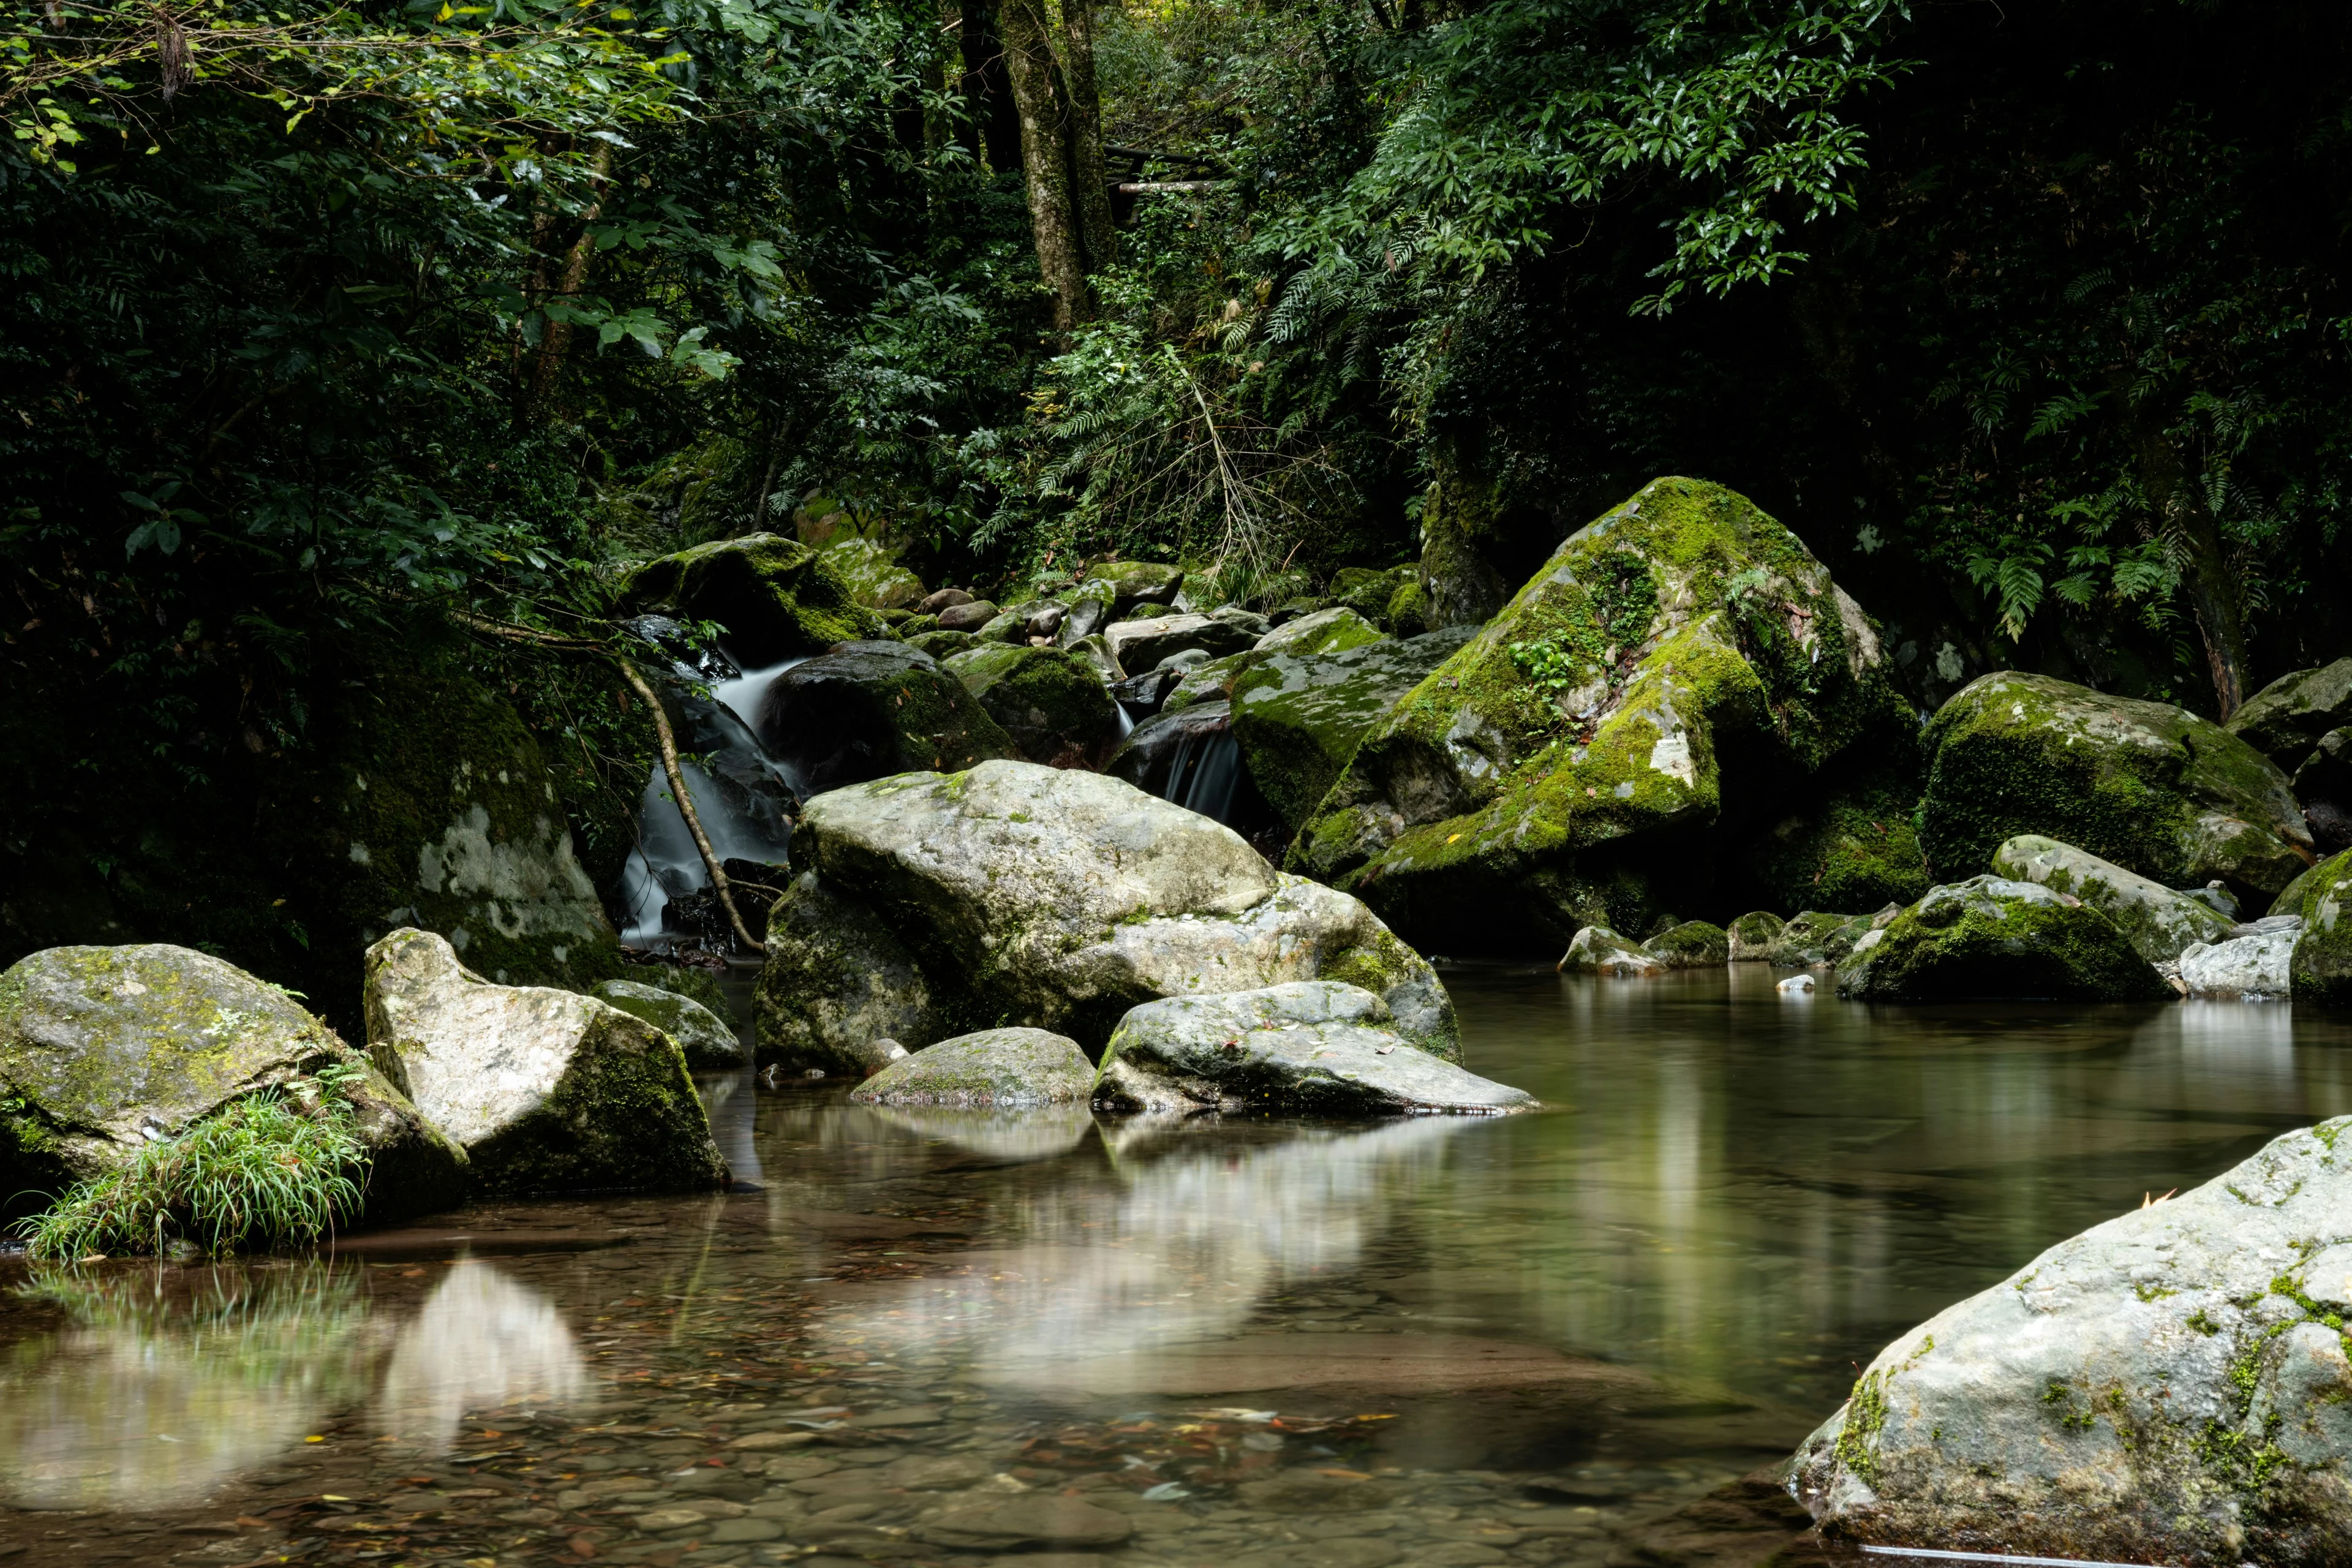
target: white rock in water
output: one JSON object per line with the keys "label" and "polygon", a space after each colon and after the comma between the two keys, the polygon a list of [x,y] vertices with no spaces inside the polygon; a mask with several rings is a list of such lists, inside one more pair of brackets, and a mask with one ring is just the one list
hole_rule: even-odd
{"label": "white rock in water", "polygon": [[2344,1562],[2352,1547],[2352,1379],[2340,1318],[2352,1288],[2352,1117],[2279,1137],[2244,1163],[2183,1196],[2141,1207],[2053,1247],[2005,1282],[1960,1302],[1893,1342],[1865,1371],[1847,1404],[1800,1449],[1793,1486],[1832,1540],[2210,1568]]}
{"label": "white rock in water", "polygon": [[682,1190],[724,1185],[729,1175],[678,1045],[654,1025],[598,999],[552,988],[496,985],[461,966],[448,941],[435,933],[403,928],[372,945],[363,960],[368,1048],[377,1067],[469,1155],[478,1182],[487,1190],[517,1193],[594,1189]]}
{"label": "white rock in water", "polygon": [[[1797,974],[1780,981],[1775,989],[1783,995],[1799,996],[1810,996],[1816,991],[1815,978],[1810,974]],[[1874,936],[1880,933],[1873,932]]]}
{"label": "white rock in water", "polygon": [[2289,994],[2291,963],[2300,932],[2298,921],[2295,928],[2261,931],[2215,943],[2192,945],[2180,955],[2179,978],[2193,995],[2239,995],[2251,998],[2284,997]]}
{"label": "white rock in water", "polygon": [[1556,965],[1557,972],[1597,974],[1614,977],[1643,977],[1664,973],[1665,963],[1639,944],[1605,927],[1586,926],[1576,931],[1565,953]]}

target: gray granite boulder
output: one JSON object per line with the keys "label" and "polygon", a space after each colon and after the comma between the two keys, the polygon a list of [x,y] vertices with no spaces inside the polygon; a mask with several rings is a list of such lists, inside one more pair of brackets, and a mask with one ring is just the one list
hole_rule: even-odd
{"label": "gray granite boulder", "polygon": [[[1251,989],[1292,980],[1330,979],[1360,984],[1386,999],[1402,1033],[1444,1056],[1458,1050],[1452,1003],[1433,969],[1354,898],[1274,869],[1232,829],[1106,775],[993,761],[956,775],[910,774],[831,792],[809,801],[793,849],[831,907],[861,909],[866,930],[899,945],[918,975],[937,1031],[921,1039],[893,1032],[909,1046],[973,1028],[1024,1026],[1052,1029],[1098,1048],[1130,1007],[1162,996]],[[795,924],[779,913],[769,938],[775,984],[762,983],[763,1017],[798,1009],[810,988],[847,984],[821,964],[801,964]],[[912,984],[865,993],[914,998]]]}
{"label": "gray granite boulder", "polygon": [[465,1195],[469,1176],[465,1152],[432,1125],[404,1094],[288,993],[208,954],[165,944],[51,948],[29,955],[0,974],[0,1215],[36,1205],[79,1180],[118,1169],[149,1142],[175,1137],[235,1100],[273,1088],[299,1098],[330,1066],[357,1069],[341,1089],[372,1164],[363,1184],[363,1215],[377,1224],[455,1206]]}
{"label": "gray granite boulder", "polygon": [[1621,977],[1639,977],[1663,973],[1667,966],[1664,960],[1640,944],[1605,927],[1586,925],[1574,934],[1567,950],[1556,965],[1556,972]]}
{"label": "gray granite boulder", "polygon": [[2005,879],[2037,883],[2076,897],[2119,925],[2141,956],[2155,964],[2178,960],[2190,946],[2229,941],[2233,923],[2207,904],[2082,850],[2044,837],[2027,834],[2006,840],[1993,856],[1993,873]]}
{"label": "gray granite boulder", "polygon": [[2035,883],[1980,876],[1961,883],[1939,886],[1883,927],[1869,923],[1836,970],[1839,994],[1864,1000],[1916,1001],[1966,998],[2020,998],[2089,1001],[2168,1000],[2174,993],[2113,921],[2074,896]]}
{"label": "gray granite boulder", "polygon": [[2330,1563],[2352,1560],[2352,1373],[2341,1329],[2352,1301],[2352,1117],[2280,1136],[2245,1163],[2186,1194],[2126,1214],[2051,1248],[2004,1282],[1959,1302],[1892,1342],[1864,1371],[1846,1405],[1806,1441],[1798,1456],[1793,1489],[1831,1538],[1843,1542],[2220,1568],[2243,1563]]}
{"label": "gray granite boulder", "polygon": [[1181,614],[1144,619],[1116,621],[1102,628],[1102,635],[1121,669],[1149,670],[1171,654],[1191,649],[1203,650],[1215,658],[1248,650],[1257,638],[1250,630],[1208,615]]}
{"label": "gray granite boulder", "polygon": [[449,943],[436,934],[408,929],[394,931],[367,950],[364,998],[370,1052],[376,1065],[437,1127],[468,1153],[479,1185],[501,1194],[615,1189],[689,1190],[725,1185],[728,1173],[678,1044],[654,1025],[595,998],[549,988],[497,985],[462,967]]}
{"label": "gray granite boulder", "polygon": [[675,992],[635,981],[611,980],[594,987],[593,995],[655,1026],[677,1042],[691,1070],[721,1071],[741,1067],[746,1061],[738,1033],[707,1006]]}
{"label": "gray granite boulder", "polygon": [[941,1008],[934,1005],[925,971],[897,936],[865,903],[833,897],[810,872],[793,880],[769,912],[764,962],[756,989],[756,1056],[760,1064],[862,1076],[893,1059],[881,1042],[898,1042],[903,1048],[920,1048],[952,1033]]}
{"label": "gray granite boulder", "polygon": [[2217,942],[2194,944],[2179,955],[2179,974],[2189,994],[2252,999],[2284,998],[2290,994],[2292,963],[2305,922],[2294,917],[2274,917],[2257,921],[2241,934],[2228,936]]}
{"label": "gray granite boulder", "polygon": [[2329,731],[2352,725],[2352,657],[2321,667],[2293,671],[2273,681],[2244,701],[2224,726],[2291,775],[2296,772]]}
{"label": "gray granite boulder", "polygon": [[852,1100],[897,1106],[946,1106],[984,1109],[1025,1109],[1087,1102],[1096,1070],[1075,1039],[1037,1028],[1012,1027],[983,1031],[936,1043],[888,1064],[852,1092]]}
{"label": "gray granite boulder", "polygon": [[1537,1109],[1537,1101],[1520,1090],[1491,1082],[1416,1048],[1395,1031],[1393,1016],[1379,997],[1358,986],[1327,983],[1295,983],[1224,994],[1174,997],[1138,1006],[1124,1016],[1106,1048],[1093,1096],[1098,1108],[1123,1112],[1264,1111],[1339,1117],[1438,1113],[1486,1114]]}

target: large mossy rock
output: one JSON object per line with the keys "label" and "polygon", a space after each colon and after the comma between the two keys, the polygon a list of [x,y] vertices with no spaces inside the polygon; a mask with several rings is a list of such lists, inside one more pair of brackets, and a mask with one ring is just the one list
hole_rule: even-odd
{"label": "large mossy rock", "polygon": [[1291,852],[1293,866],[1362,895],[1402,930],[1496,946],[1564,942],[1587,923],[1642,929],[1664,909],[1707,901],[1720,854],[1849,749],[1908,742],[1910,714],[1886,677],[1882,648],[1867,620],[1794,535],[1736,493],[1702,481],[1663,478],[1569,539],[1496,618],[1413,689],[1366,738]]}
{"label": "large mossy rock", "polygon": [[317,895],[331,913],[313,941],[361,948],[394,928],[411,926],[440,932],[478,970],[501,982],[584,987],[621,972],[617,936],[575,849],[565,811],[537,740],[510,703],[446,657],[355,677],[329,725],[315,773],[320,804],[292,803],[297,827],[320,871]]}
{"label": "large mossy rock", "polygon": [[769,912],[763,964],[757,987],[756,1055],[759,1064],[861,1076],[890,1060],[885,1041],[915,1050],[951,1034],[944,1009],[934,1005],[923,968],[880,915],[862,901],[834,897],[811,872],[796,878]]}
{"label": "large mossy rock", "polygon": [[2168,887],[2223,880],[2257,911],[2314,860],[2310,834],[2285,777],[2276,765],[2241,738],[2177,706],[2117,698],[2050,677],[1998,671],[1972,682],[1939,709],[1922,737],[1930,763],[1919,815],[1922,847],[1939,878],[1953,879],[1985,871],[2001,843],[2024,833],[2055,838]]}
{"label": "large mossy rock", "polygon": [[[1307,654],[1287,646],[1265,654],[1240,673],[1231,688],[1232,731],[1258,789],[1294,833],[1308,820],[1354,754],[1363,737],[1409,692],[1468,640],[1472,628],[1456,627],[1406,639],[1375,638]],[[1291,629],[1287,625],[1268,635],[1270,640]]]}
{"label": "large mossy rock", "polygon": [[2352,849],[2329,858],[2300,879],[2282,894],[2275,913],[2302,916],[2304,926],[2290,965],[2291,993],[2295,1000],[2335,1008],[2352,1008]]}
{"label": "large mossy rock", "polygon": [[978,1032],[932,1044],[888,1064],[853,1090],[851,1100],[865,1103],[1003,1110],[1031,1110],[1057,1105],[1084,1105],[1089,1100],[1095,1078],[1095,1067],[1075,1039],[1034,1027],[1009,1027]]}
{"label": "large mossy rock", "polygon": [[665,608],[688,619],[714,621],[725,628],[725,644],[738,661],[753,668],[822,650],[835,644],[880,637],[886,631],[879,615],[860,602],[857,592],[807,544],[778,534],[761,533],[711,542],[646,563],[632,574],[622,593],[622,608],[627,615]]}
{"label": "large mossy rock", "polygon": [[236,1099],[271,1087],[294,1089],[329,1066],[357,1069],[342,1089],[372,1161],[362,1213],[374,1224],[453,1207],[464,1198],[469,1175],[465,1153],[426,1121],[404,1094],[289,994],[218,959],[178,946],[147,945],[52,948],[24,958],[0,975],[0,1215],[19,1212],[81,1180],[119,1168],[151,1139],[174,1137]]}
{"label": "large mossy rock", "polygon": [[[1407,1035],[1444,1055],[1455,1051],[1453,1005],[1433,969],[1356,899],[1276,871],[1230,828],[1105,775],[994,761],[954,775],[908,774],[835,791],[808,802],[794,854],[815,875],[809,894],[866,914],[866,928],[900,944],[921,978],[925,1009],[943,1034],[1015,1025],[1048,1028],[1097,1049],[1129,1007],[1167,995],[1249,989],[1292,980],[1331,979],[1360,984],[1383,996]],[[831,957],[803,958],[805,928],[780,908],[768,937],[774,984],[762,983],[762,1017],[819,1016],[818,1000],[844,987]],[[822,1049],[853,1048],[863,1040],[825,1040]]]}
{"label": "large mossy rock", "polygon": [[2305,762],[2327,732],[2352,725],[2352,657],[2323,667],[2294,671],[2270,683],[2246,700],[2229,720],[2224,728],[2254,747],[2290,776]]}
{"label": "large mossy rock", "polygon": [[1093,1096],[1103,1108],[1131,1113],[1267,1112],[1348,1118],[1401,1114],[1454,1113],[1487,1114],[1536,1109],[1537,1102],[1523,1091],[1478,1078],[1451,1062],[1419,1050],[1395,1032],[1393,1016],[1380,997],[1355,985],[1311,981],[1219,994],[1173,997],[1137,1006],[1121,1020],[1104,1052]]}
{"label": "large mossy rock", "polygon": [[2116,922],[2080,899],[2042,885],[1985,876],[1936,888],[1885,927],[1867,930],[1837,968],[1838,993],[1862,1000],[1906,1002],[1983,998],[2122,1002],[2168,1000],[2175,994]]}
{"label": "large mossy rock", "polygon": [[608,1190],[694,1191],[725,1184],[729,1175],[678,1044],[652,1024],[595,998],[557,989],[498,985],[462,966],[451,944],[433,932],[403,929],[371,946],[364,962],[368,1048],[376,1067],[470,1157],[477,1181],[488,1191],[516,1194]]}
{"label": "large mossy rock", "polygon": [[1270,629],[1254,645],[1260,652],[1281,653],[1301,658],[1339,652],[1379,642],[1385,635],[1380,627],[1355,611],[1341,605],[1304,614]]}
{"label": "large mossy rock", "polygon": [[2026,835],[2006,841],[1993,855],[1993,874],[2011,879],[2034,882],[2076,897],[2120,926],[2139,954],[2152,963],[2178,961],[2190,946],[2223,942],[2231,938],[2234,923],[2204,902],[2189,897],[2073,847],[2042,836]]}
{"label": "large mossy rock", "polygon": [[1016,744],[959,679],[921,649],[891,640],[853,642],[793,666],[775,677],[767,687],[753,725],[764,748],[811,794],[901,773],[969,767],[978,761],[1019,755]]}
{"label": "large mossy rock", "polygon": [[2352,1375],[2341,1329],[2352,1308],[2352,1118],[2280,1136],[2243,1163],[2184,1195],[2133,1210],[2049,1249],[2005,1281],[1958,1303],[1890,1343],[1864,1372],[1846,1405],[1806,1441],[1797,1457],[1796,1492],[1832,1541],[2210,1568],[2254,1563],[2315,1564],[2352,1561]]}
{"label": "large mossy rock", "polygon": [[708,1006],[676,991],[635,981],[616,979],[600,984],[592,994],[600,999],[654,1026],[677,1043],[691,1070],[722,1071],[744,1066],[745,1057],[737,1032]]}
{"label": "large mossy rock", "polygon": [[1870,909],[1916,900],[1933,883],[1916,836],[1915,818],[1919,792],[1914,748],[1906,744],[1886,758],[1855,759],[1858,768],[1832,770],[1814,797],[1792,805],[1782,817],[1741,851],[1738,859],[1748,891],[1764,902],[1787,910],[1816,904],[1834,909]]}
{"label": "large mossy rock", "polygon": [[945,665],[1030,761],[1053,766],[1100,768],[1122,738],[1118,708],[1094,663],[1080,654],[1057,648],[1021,645],[982,647],[950,658]]}

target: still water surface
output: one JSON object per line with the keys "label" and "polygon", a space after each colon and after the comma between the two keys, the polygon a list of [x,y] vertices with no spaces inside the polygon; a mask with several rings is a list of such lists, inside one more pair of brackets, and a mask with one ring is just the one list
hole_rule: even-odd
{"label": "still water surface", "polygon": [[1745,966],[1643,982],[1597,982],[1496,967],[1451,970],[1470,1066],[1539,1096],[1542,1115],[1333,1128],[1269,1122],[1176,1125],[854,1108],[837,1085],[709,1084],[719,1139],[756,1194],[487,1205],[438,1227],[355,1239],[329,1258],[178,1268],[125,1262],[45,1271],[0,1258],[0,1562],[858,1563],[1012,1562],[1271,1568],[1761,1562],[1799,1526],[1758,1472],[1787,1455],[1887,1338],[2096,1221],[2220,1173],[2282,1130],[2352,1110],[2352,1023],[2263,1005],[1878,1009],[1777,994],[1773,972]]}

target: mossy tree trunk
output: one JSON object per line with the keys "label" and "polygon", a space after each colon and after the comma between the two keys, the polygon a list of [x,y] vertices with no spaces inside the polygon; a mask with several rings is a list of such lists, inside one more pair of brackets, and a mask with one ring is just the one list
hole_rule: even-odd
{"label": "mossy tree trunk", "polygon": [[1045,0],[1003,0],[997,19],[1011,91],[1018,113],[1024,187],[1041,271],[1055,297],[1054,331],[1062,335],[1093,315],[1087,276],[1111,262],[1116,241],[1104,164],[1099,98],[1096,79],[1091,18],[1084,0],[1065,0],[1059,37]]}

